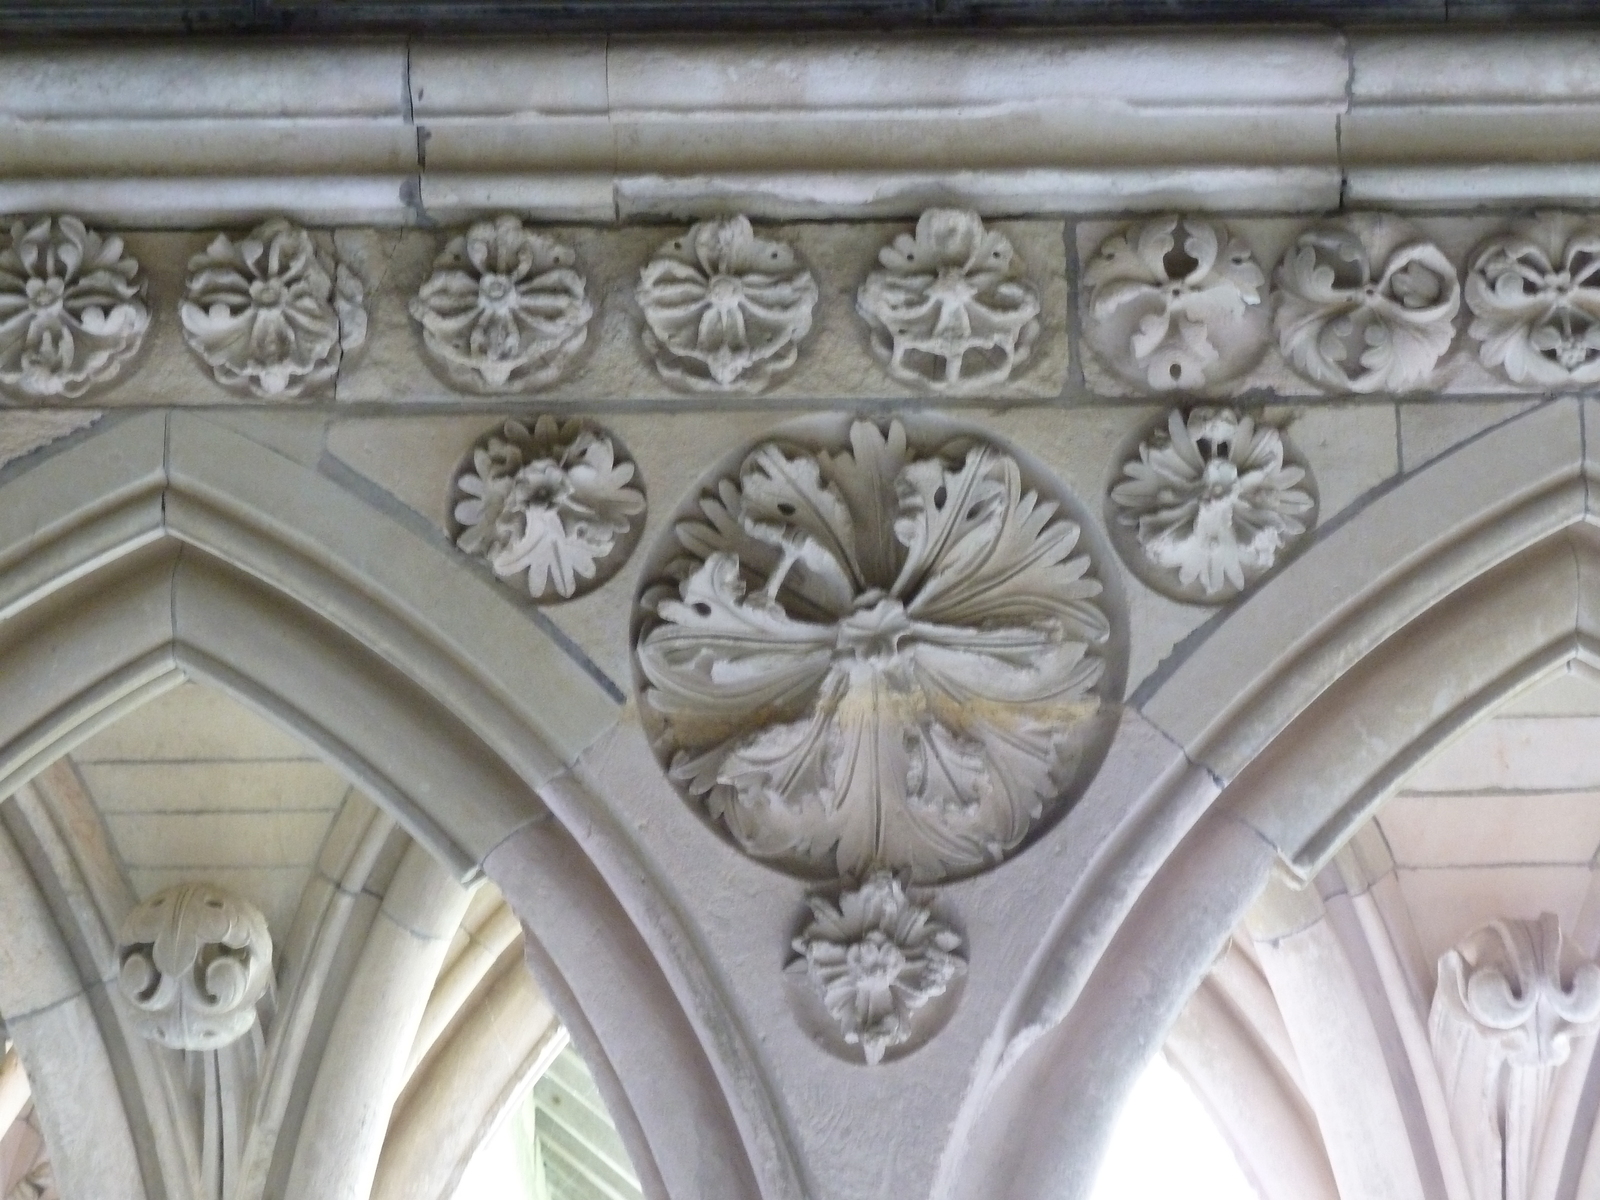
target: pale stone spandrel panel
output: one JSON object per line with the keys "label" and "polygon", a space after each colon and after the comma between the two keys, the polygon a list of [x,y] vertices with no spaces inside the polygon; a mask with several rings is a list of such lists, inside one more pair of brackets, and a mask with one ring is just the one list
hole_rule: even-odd
{"label": "pale stone spandrel panel", "polygon": [[59,411],[39,410],[22,410],[0,413],[0,468],[43,447],[91,425],[103,415],[101,411],[72,409]]}
{"label": "pale stone spandrel panel", "polygon": [[1412,402],[1404,401],[1397,405],[1402,468],[1406,473],[1418,469],[1465,441],[1544,402],[1539,398],[1482,401],[1455,401],[1444,403],[1425,399]]}

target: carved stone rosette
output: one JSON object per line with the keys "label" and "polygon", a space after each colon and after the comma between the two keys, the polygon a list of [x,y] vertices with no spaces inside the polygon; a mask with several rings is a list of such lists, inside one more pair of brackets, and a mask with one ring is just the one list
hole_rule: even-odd
{"label": "carved stone rosette", "polygon": [[1162,593],[1189,602],[1222,603],[1248,588],[1272,570],[1314,523],[1316,503],[1307,467],[1291,455],[1283,432],[1229,408],[1197,407],[1186,414],[1176,408],[1140,442],[1135,457],[1123,465],[1120,479],[1110,491],[1107,510],[1113,540],[1134,572]]}
{"label": "carved stone rosette", "polygon": [[1466,301],[1474,316],[1468,334],[1480,343],[1479,354],[1484,366],[1501,368],[1513,382],[1547,386],[1575,386],[1600,382],[1600,221],[1567,213],[1545,213],[1488,242],[1473,256],[1467,274]]}
{"label": "carved stone rosette", "polygon": [[175,1049],[194,1051],[219,1049],[246,1035],[257,1021],[256,1006],[272,983],[272,942],[264,916],[250,903],[208,883],[187,883],[168,888],[150,897],[128,914],[118,935],[118,990],[136,1028],[149,1039]]}
{"label": "carved stone rosette", "polygon": [[806,982],[838,1027],[845,1044],[859,1047],[867,1065],[880,1063],[886,1052],[910,1040],[927,1005],[944,994],[966,970],[966,964],[957,954],[963,940],[924,905],[908,896],[904,882],[889,871],[876,871],[856,887],[845,888],[835,901],[821,895],[809,898],[812,919],[791,945],[798,956],[788,965],[788,973]]}
{"label": "carved stone rosette", "polygon": [[1437,988],[1429,1017],[1429,1034],[1472,1200],[1528,1200],[1549,1115],[1556,1074],[1567,1062],[1573,1041],[1600,1031],[1600,966],[1580,956],[1564,942],[1556,916],[1546,913],[1538,921],[1502,920],[1476,931],[1439,960]]}
{"label": "carved stone rosette", "polygon": [[115,379],[138,353],[151,319],[145,299],[147,287],[136,260],[126,253],[121,237],[98,235],[73,216],[14,221],[9,242],[0,253],[0,389],[23,399],[75,399]]}
{"label": "carved stone rosette", "polygon": [[643,338],[663,379],[694,392],[759,393],[796,364],[800,341],[809,333],[819,290],[810,271],[799,264],[791,246],[757,237],[745,216],[699,222],[683,235],[664,243],[642,270],[636,293],[647,327]]}
{"label": "carved stone rosette", "polygon": [[219,234],[204,252],[192,258],[180,314],[187,343],[220,383],[268,399],[294,399],[331,383],[345,353],[366,341],[367,322],[362,281],[348,265],[337,260],[326,235],[316,235],[282,218],[273,218],[237,242]]}
{"label": "carved stone rosette", "polygon": [[1302,232],[1280,263],[1274,276],[1278,290],[1275,324],[1282,353],[1304,376],[1328,388],[1361,393],[1402,390],[1423,385],[1455,337],[1454,319],[1461,305],[1461,290],[1455,267],[1438,247],[1422,238],[1409,224],[1390,216],[1358,215]]}
{"label": "carved stone rosette", "polygon": [[964,394],[1003,384],[1028,360],[1040,330],[1040,299],[1006,235],[986,229],[976,212],[932,208],[921,215],[913,235],[901,235],[879,253],[880,269],[872,272],[857,293],[856,310],[869,326],[873,353],[895,380],[935,393]]}
{"label": "carved stone rosette", "polygon": [[564,600],[598,585],[614,573],[633,544],[646,507],[644,494],[631,484],[637,471],[632,461],[620,460],[613,436],[590,422],[542,415],[530,427],[511,419],[484,437],[454,480],[453,536],[459,549],[486,563],[501,579],[523,577],[528,595],[539,601],[549,592]]}
{"label": "carved stone rosette", "polygon": [[1237,378],[1260,358],[1270,339],[1269,313],[1262,301],[1266,278],[1247,243],[1219,222],[1169,215],[1137,224],[1107,239],[1084,268],[1086,336],[1101,359],[1128,382],[1160,391],[1204,389]]}
{"label": "carved stone rosette", "polygon": [[499,394],[547,388],[564,374],[585,342],[593,308],[585,296],[586,284],[570,248],[545,235],[526,228],[516,216],[506,215],[474,223],[462,234],[451,239],[435,261],[435,269],[410,303],[410,314],[422,326],[425,350],[455,385],[476,393]]}
{"label": "carved stone rosette", "polygon": [[1001,860],[1068,789],[1097,722],[1110,626],[1088,557],[1079,550],[1080,527],[1024,483],[1017,459],[978,436],[915,447],[900,423],[855,422],[840,449],[772,440],[755,446],[735,475],[718,480],[675,534],[683,552],[667,570],[678,583],[649,590],[637,650],[646,718],[658,725],[657,747],[672,780],[705,808],[746,852],[805,876],[853,877],[884,867],[928,883],[981,870]]}

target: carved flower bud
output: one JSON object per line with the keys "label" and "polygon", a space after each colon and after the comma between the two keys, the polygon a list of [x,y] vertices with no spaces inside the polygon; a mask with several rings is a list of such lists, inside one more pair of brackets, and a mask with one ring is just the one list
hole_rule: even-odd
{"label": "carved flower bud", "polygon": [[257,1019],[256,1006],[271,984],[272,941],[264,916],[250,903],[208,883],[187,883],[162,890],[134,909],[123,923],[118,942],[118,989],[131,1011],[135,1027],[148,1039],[178,1050],[210,1050],[220,1048],[248,1034]]}

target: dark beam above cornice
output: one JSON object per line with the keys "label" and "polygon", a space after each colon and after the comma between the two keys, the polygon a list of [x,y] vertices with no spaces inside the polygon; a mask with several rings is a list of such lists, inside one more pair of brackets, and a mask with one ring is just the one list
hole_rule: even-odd
{"label": "dark beam above cornice", "polygon": [[296,33],[474,34],[485,33],[805,30],[1067,28],[1097,25],[1285,23],[1438,26],[1463,24],[1528,25],[1600,19],[1600,0],[493,0],[126,0],[0,0],[0,33],[51,36],[191,33],[249,35]]}

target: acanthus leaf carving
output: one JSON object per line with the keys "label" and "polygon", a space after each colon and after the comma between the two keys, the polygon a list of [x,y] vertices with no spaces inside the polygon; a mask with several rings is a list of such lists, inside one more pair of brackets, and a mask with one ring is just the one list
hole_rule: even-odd
{"label": "acanthus leaf carving", "polygon": [[409,313],[422,326],[424,347],[455,385],[474,392],[494,394],[536,390],[551,385],[564,374],[587,339],[588,324],[594,313],[572,249],[544,234],[526,228],[516,216],[506,215],[474,223],[463,233],[451,239],[436,260],[434,270],[410,302]]}
{"label": "acanthus leaf carving", "polygon": [[910,1040],[928,1004],[943,995],[966,970],[966,962],[957,955],[963,940],[925,905],[908,895],[904,880],[889,871],[874,871],[857,886],[846,887],[835,902],[818,895],[808,899],[813,918],[792,944],[797,956],[786,969],[805,982],[825,1007],[847,1045],[859,1046],[868,1065],[880,1063],[886,1052]]}
{"label": "acanthus leaf carving", "polygon": [[242,389],[265,398],[294,399],[328,384],[336,374],[344,353],[364,343],[367,330],[364,287],[358,275],[311,232],[282,218],[272,218],[238,241],[219,234],[204,252],[192,257],[180,314],[186,341],[222,385]]}
{"label": "acanthus leaf carving", "polygon": [[1546,386],[1579,385],[1600,381],[1600,222],[1571,213],[1545,213],[1490,241],[1475,254],[1469,268],[1465,292],[1467,303],[1474,316],[1468,334],[1480,343],[1479,356],[1485,366],[1502,368],[1511,381]]}
{"label": "acanthus leaf carving", "polygon": [[1089,339],[1105,362],[1130,382],[1160,390],[1205,388],[1238,376],[1259,358],[1268,340],[1268,316],[1261,297],[1266,278],[1245,241],[1220,223],[1170,214],[1140,223],[1107,239],[1083,271],[1083,285],[1088,289]]}
{"label": "acanthus leaf carving", "polygon": [[1409,225],[1389,216],[1357,216],[1302,232],[1279,264],[1275,278],[1278,293],[1275,323],[1283,355],[1308,378],[1327,387],[1361,393],[1403,390],[1424,385],[1455,336],[1454,320],[1462,299],[1456,270],[1438,246],[1421,238]]}
{"label": "acanthus leaf carving", "polygon": [[160,891],[129,912],[118,936],[118,989],[135,1027],[147,1038],[176,1050],[217,1050],[245,1036],[257,1022],[256,1006],[272,984],[272,940],[264,917],[252,904],[212,884],[184,883]]}
{"label": "acanthus leaf carving", "polygon": [[819,291],[811,272],[799,263],[789,245],[756,236],[747,217],[741,216],[698,222],[685,234],[663,244],[642,270],[636,292],[646,323],[645,342],[663,379],[692,391],[758,394],[797,363],[799,344],[810,330]]}
{"label": "acanthus leaf carving", "polygon": [[111,382],[138,353],[151,320],[145,299],[147,284],[120,237],[100,235],[72,216],[14,221],[9,244],[0,254],[0,388],[27,399],[79,398],[95,387]]}
{"label": "acanthus leaf carving", "polygon": [[895,380],[935,392],[961,394],[1002,385],[1029,359],[1040,330],[1038,289],[1026,278],[1011,241],[1002,233],[987,229],[976,212],[932,208],[921,215],[913,235],[901,235],[879,253],[880,268],[870,274],[857,293],[856,310],[870,327],[872,352]]}
{"label": "acanthus leaf carving", "polygon": [[902,425],[857,421],[839,452],[778,442],[758,444],[734,477],[721,479],[676,534],[686,554],[670,567],[678,582],[645,595],[646,623],[638,645],[646,713],[661,726],[657,746],[672,779],[703,804],[745,851],[802,874],[857,875],[884,866],[926,882],[976,870],[1000,860],[1061,795],[1094,731],[1109,625],[1087,555],[1077,552],[1080,528],[1024,484],[1017,460],[981,438],[955,439],[925,452],[912,448]]}
{"label": "acanthus leaf carving", "polygon": [[603,581],[620,565],[619,547],[629,546],[646,506],[643,493],[632,485],[637,469],[631,461],[619,461],[614,438],[594,424],[572,418],[564,422],[542,414],[531,427],[512,419],[480,441],[453,486],[460,498],[453,509],[457,547],[486,563],[501,578],[524,576],[528,594],[538,601],[549,590],[566,599]]}
{"label": "acanthus leaf carving", "polygon": [[1437,987],[1429,1016],[1430,1043],[1439,1069],[1472,1200],[1532,1200],[1536,1163],[1545,1135],[1556,1076],[1569,1058],[1574,1041],[1600,1031],[1600,965],[1577,956],[1565,944],[1556,916],[1545,912],[1537,921],[1501,920],[1478,930],[1439,959]]}
{"label": "acanthus leaf carving", "polygon": [[1130,560],[1152,584],[1178,599],[1219,603],[1237,595],[1273,569],[1285,553],[1306,534],[1315,508],[1305,467],[1286,460],[1286,443],[1282,431],[1229,408],[1196,407],[1186,415],[1177,408],[1139,444],[1137,457],[1122,466],[1122,480],[1110,490],[1111,529]]}

